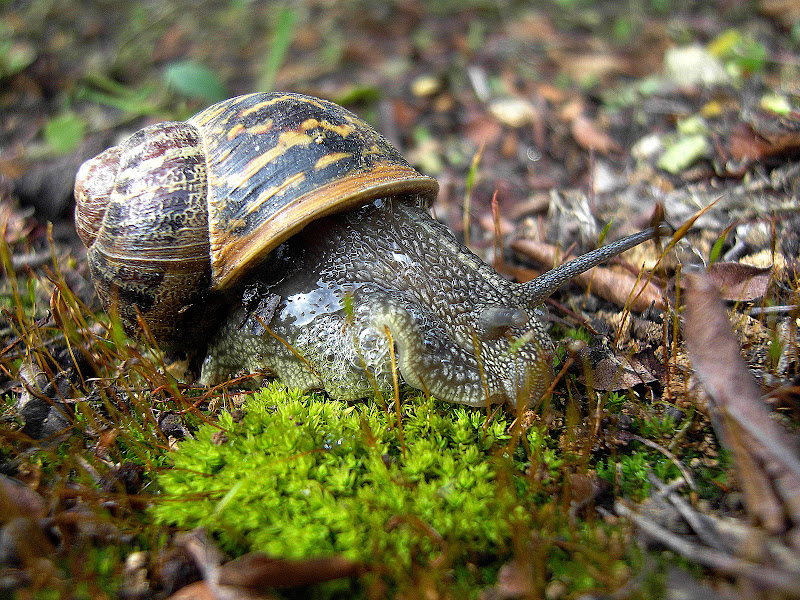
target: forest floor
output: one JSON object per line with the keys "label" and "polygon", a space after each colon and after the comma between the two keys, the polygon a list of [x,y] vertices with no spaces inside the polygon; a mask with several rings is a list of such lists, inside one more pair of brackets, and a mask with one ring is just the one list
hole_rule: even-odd
{"label": "forest floor", "polygon": [[[1,231],[0,594],[29,598],[300,598],[800,598],[800,376],[800,201],[800,9],[794,0],[693,2],[449,2],[140,2],[33,0],[0,6],[0,221]],[[73,221],[75,174],[82,163],[144,125],[183,119],[226,97],[275,89],[332,99],[362,117],[395,144],[414,167],[440,182],[434,214],[477,254],[509,278],[526,282],[563,259],[660,222],[670,231],[568,285],[548,301],[559,374],[544,399],[527,410],[459,408],[404,390],[402,408],[374,398],[352,406],[271,386],[255,395],[232,384],[208,389],[176,379],[164,356],[128,339],[100,308]]]}

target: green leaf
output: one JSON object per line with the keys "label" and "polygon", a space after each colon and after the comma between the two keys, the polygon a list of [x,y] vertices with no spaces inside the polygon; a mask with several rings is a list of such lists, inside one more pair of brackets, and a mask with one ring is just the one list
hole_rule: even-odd
{"label": "green leaf", "polygon": [[679,173],[693,164],[698,160],[707,155],[710,150],[710,146],[704,135],[696,134],[694,135],[682,136],[677,139],[675,143],[668,147],[658,162],[658,167],[672,174]]}
{"label": "green leaf", "polygon": [[709,257],[708,263],[711,264],[715,263],[719,258],[721,254],[723,246],[726,240],[727,234],[727,230],[724,235],[720,236],[714,243],[710,252]]}
{"label": "green leaf", "polygon": [[614,220],[610,221],[605,225],[598,238],[597,245],[602,245],[608,234],[610,230],[613,221]]}
{"label": "green leaf", "polygon": [[10,76],[22,71],[32,63],[37,58],[37,52],[31,45],[21,42],[8,42],[0,45],[0,76]]}
{"label": "green leaf", "polygon": [[61,154],[65,154],[71,151],[75,148],[83,141],[86,129],[86,122],[79,116],[70,112],[66,112],[51,118],[45,125],[43,133],[46,142],[57,152]]}
{"label": "green leaf", "polygon": [[75,94],[76,100],[83,100],[98,104],[110,106],[130,115],[136,116],[156,114],[159,109],[158,88],[152,85],[145,85],[135,88],[129,87],[101,74],[88,73],[83,77]]}
{"label": "green leaf", "polygon": [[787,97],[782,94],[774,92],[771,92],[764,95],[759,102],[760,107],[782,116],[788,116],[792,112],[793,108]]}
{"label": "green leaf", "polygon": [[765,46],[749,33],[744,33],[737,29],[728,29],[709,43],[708,48],[710,52],[738,70],[745,73],[757,73],[763,71],[769,56],[769,52]]}
{"label": "green leaf", "polygon": [[345,106],[357,103],[369,103],[377,101],[380,97],[381,93],[378,87],[367,85],[357,85],[351,87],[332,99],[337,103]]}
{"label": "green leaf", "polygon": [[13,26],[8,22],[4,20],[0,20],[0,78],[14,75],[29,66],[37,57],[38,53],[34,46],[28,42],[16,38],[17,28]]}
{"label": "green leaf", "polygon": [[188,60],[171,63],[166,67],[163,77],[166,84],[178,93],[188,98],[205,100],[211,103],[220,101],[228,97],[224,86],[214,71],[199,63]]}

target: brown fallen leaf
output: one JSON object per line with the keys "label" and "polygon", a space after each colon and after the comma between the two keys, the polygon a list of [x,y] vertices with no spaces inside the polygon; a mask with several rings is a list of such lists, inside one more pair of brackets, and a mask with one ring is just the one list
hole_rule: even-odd
{"label": "brown fallen leaf", "polygon": [[168,600],[218,600],[216,595],[212,591],[209,585],[204,581],[198,581],[184,587],[168,597]]}
{"label": "brown fallen leaf", "polygon": [[631,61],[621,55],[615,55],[608,51],[577,52],[554,50],[550,52],[551,58],[559,65],[559,69],[567,72],[577,81],[585,80],[589,76],[600,79],[616,73],[630,73],[632,69]]}
{"label": "brown fallen leaf", "polygon": [[616,391],[629,389],[637,385],[656,382],[657,378],[643,365],[633,358],[629,359],[617,356],[606,356],[593,368],[593,389],[604,391]]}
{"label": "brown fallen leaf", "polygon": [[234,585],[222,585],[219,581],[222,569],[221,565],[223,558],[222,554],[213,541],[209,539],[204,528],[200,528],[177,536],[173,552],[177,551],[189,558],[202,575],[202,580],[188,583],[169,596],[168,600],[273,600],[274,596],[250,589]]}
{"label": "brown fallen leaf", "polygon": [[468,112],[468,115],[464,133],[469,140],[479,147],[483,145],[495,143],[504,131],[500,123],[485,113],[472,112]]}
{"label": "brown fallen leaf", "polygon": [[[732,129],[729,135],[729,147],[728,152],[733,159],[739,161],[757,161],[766,158],[786,154],[796,150],[800,145],[800,133],[793,130],[780,131],[776,130],[769,131],[756,125],[757,131],[752,124],[740,123]],[[775,114],[770,118],[775,121]]]}
{"label": "brown fallen leaf", "polygon": [[233,586],[215,586],[206,581],[197,581],[182,588],[170,596],[167,600],[278,600],[275,595],[259,593]]}
{"label": "brown fallen leaf", "polygon": [[[268,592],[274,588],[300,587],[346,577],[358,576],[364,568],[359,564],[338,556],[304,559],[290,559],[274,558],[259,552],[249,553],[222,565],[222,554],[201,528],[177,537],[171,553],[177,564],[189,557],[202,575],[203,581],[186,584],[170,596],[170,600],[206,599],[223,600],[262,600],[272,598]],[[161,571],[170,571],[169,565],[162,565]]]}
{"label": "brown fallen leaf", "polygon": [[762,268],[735,262],[717,262],[709,266],[707,274],[709,280],[717,289],[723,299],[734,301],[750,301],[763,297],[767,290],[773,273],[773,267]]}
{"label": "brown fallen leaf", "polygon": [[580,146],[585,149],[594,151],[606,155],[620,152],[621,148],[617,142],[606,133],[601,130],[597,127],[596,123],[584,115],[578,115],[571,123],[571,132],[573,137]]}
{"label": "brown fallen leaf", "polygon": [[621,353],[603,338],[598,337],[591,344],[578,349],[576,355],[580,359],[576,365],[580,372],[578,380],[583,383],[589,383],[593,389],[603,391],[613,391],[626,390],[638,385],[652,383],[658,379],[635,357]]}
{"label": "brown fallen leaf", "polygon": [[223,585],[262,589],[277,587],[289,587],[309,585],[331,580],[358,575],[363,570],[359,564],[339,556],[291,560],[272,557],[262,553],[253,552],[224,564],[220,569],[219,583]]}
{"label": "brown fallen leaf", "polygon": [[[654,304],[656,308],[663,309],[662,291],[656,284],[648,280],[644,275],[637,282],[637,277],[628,272],[622,272],[605,267],[596,267],[575,277],[571,280],[589,289],[594,293],[620,306],[628,305],[633,311],[642,312]],[[532,240],[524,239],[512,242],[511,248],[541,264],[553,265],[559,255],[556,246]],[[559,257],[565,260],[570,257]]]}
{"label": "brown fallen leaf", "polygon": [[732,452],[738,471],[738,480],[742,483],[747,511],[772,533],[783,533],[794,523],[800,523],[800,459],[798,455],[798,441],[773,420],[756,383],[740,356],[740,350],[721,300],[713,285],[705,275],[698,273],[685,274],[687,287],[683,329],[691,364],[711,399],[711,418],[720,440]]}

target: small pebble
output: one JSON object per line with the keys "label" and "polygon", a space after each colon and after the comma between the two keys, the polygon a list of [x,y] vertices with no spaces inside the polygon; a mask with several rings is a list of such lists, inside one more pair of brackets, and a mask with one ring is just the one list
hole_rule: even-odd
{"label": "small pebble", "polygon": [[492,101],[489,106],[489,112],[499,121],[503,124],[512,127],[517,128],[534,122],[537,115],[537,111],[533,104],[523,99],[517,98],[506,98]]}
{"label": "small pebble", "polygon": [[440,80],[432,75],[421,75],[414,80],[411,84],[411,89],[412,93],[415,97],[422,98],[433,96],[439,92],[441,88],[441,84]]}

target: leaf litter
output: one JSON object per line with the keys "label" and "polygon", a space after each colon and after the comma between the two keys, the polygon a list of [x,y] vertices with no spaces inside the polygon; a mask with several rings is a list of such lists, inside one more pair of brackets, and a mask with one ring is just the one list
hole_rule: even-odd
{"label": "leaf litter", "polygon": [[[714,568],[738,580],[758,598],[776,592],[793,595],[800,594],[800,511],[800,438],[779,424],[764,401],[756,382],[742,360],[739,347],[713,278],[699,272],[684,273],[686,288],[683,330],[692,367],[701,384],[692,392],[701,404],[706,404],[716,433],[722,443],[732,454],[737,479],[744,493],[745,519],[726,520],[699,512],[668,486],[657,481],[657,491],[647,510],[653,512],[653,504],[662,503],[654,523],[641,508],[619,503],[617,511],[630,516],[645,535],[664,544],[692,561]],[[664,513],[671,510],[676,511],[680,520],[690,526],[692,537],[660,524],[666,521]]]}

